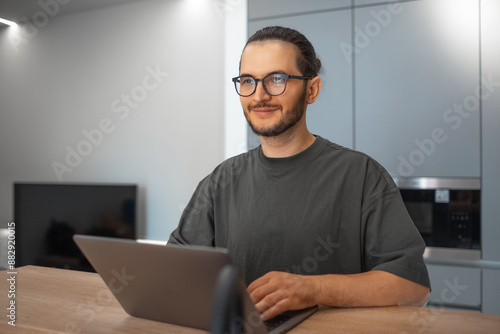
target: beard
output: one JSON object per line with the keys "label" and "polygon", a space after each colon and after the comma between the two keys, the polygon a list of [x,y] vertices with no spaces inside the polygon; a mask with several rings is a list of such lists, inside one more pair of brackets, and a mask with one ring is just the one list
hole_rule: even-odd
{"label": "beard", "polygon": [[[272,137],[280,135],[288,130],[297,124],[304,115],[305,109],[306,90],[304,89],[303,93],[300,95],[293,105],[291,109],[286,112],[279,121],[278,123],[265,127],[261,127],[257,128],[257,126],[251,122],[247,112],[244,113],[248,123],[255,134],[259,136]],[[252,108],[259,108],[266,107],[277,108],[281,109],[281,105],[270,105],[263,103],[265,104],[259,104],[249,107],[249,113]]]}

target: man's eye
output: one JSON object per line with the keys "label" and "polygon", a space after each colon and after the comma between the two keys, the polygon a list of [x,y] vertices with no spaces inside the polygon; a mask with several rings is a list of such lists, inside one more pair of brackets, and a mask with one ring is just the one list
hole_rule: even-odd
{"label": "man's eye", "polygon": [[284,82],[285,81],[283,76],[279,75],[274,75],[273,78],[272,82],[275,84],[283,84]]}
{"label": "man's eye", "polygon": [[254,83],[253,79],[251,78],[242,78],[240,82],[241,85],[253,85]]}

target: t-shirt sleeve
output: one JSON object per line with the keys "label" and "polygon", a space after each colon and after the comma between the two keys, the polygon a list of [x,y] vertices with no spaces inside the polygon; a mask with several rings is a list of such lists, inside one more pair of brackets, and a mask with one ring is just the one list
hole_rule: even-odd
{"label": "t-shirt sleeve", "polygon": [[182,214],[178,227],[172,232],[168,241],[169,244],[193,245],[208,246],[214,246],[214,223],[213,202],[211,182],[210,176],[208,176],[200,182],[191,199]]}
{"label": "t-shirt sleeve", "polygon": [[388,174],[382,169],[379,184],[386,182],[385,190],[373,196],[370,201],[363,209],[362,218],[365,231],[364,236],[364,264],[366,270],[382,270],[430,288],[430,282],[427,269],[423,257],[425,243],[407,211],[400,194],[399,190],[391,180],[387,180]]}

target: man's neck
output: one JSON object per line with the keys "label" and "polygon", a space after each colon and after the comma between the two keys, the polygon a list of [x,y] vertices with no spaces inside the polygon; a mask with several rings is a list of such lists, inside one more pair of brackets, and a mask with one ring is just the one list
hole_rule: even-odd
{"label": "man's neck", "polygon": [[293,156],[305,150],[315,141],[316,137],[310,133],[307,129],[300,131],[295,131],[287,131],[279,136],[269,137],[260,136],[261,145],[264,155],[270,158],[281,158]]}

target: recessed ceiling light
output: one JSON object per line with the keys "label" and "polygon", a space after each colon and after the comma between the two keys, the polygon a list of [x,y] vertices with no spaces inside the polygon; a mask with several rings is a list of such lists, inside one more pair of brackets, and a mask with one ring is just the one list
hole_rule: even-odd
{"label": "recessed ceiling light", "polygon": [[0,18],[0,23],[2,23],[6,25],[13,26],[11,27],[16,27],[17,25],[17,23],[4,19]]}

